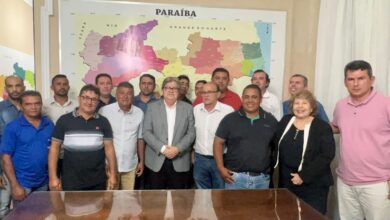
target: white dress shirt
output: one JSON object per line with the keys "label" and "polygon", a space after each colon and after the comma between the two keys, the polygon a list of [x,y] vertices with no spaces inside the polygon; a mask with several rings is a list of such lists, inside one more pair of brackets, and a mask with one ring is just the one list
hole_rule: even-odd
{"label": "white dress shirt", "polygon": [[196,131],[195,152],[202,155],[213,156],[213,143],[215,136],[215,134],[221,120],[228,114],[235,110],[230,106],[222,103],[218,101],[214,109],[209,112],[205,109],[204,103],[199,104],[194,107],[195,126]]}
{"label": "white dress shirt", "polygon": [[[164,102],[167,117],[168,133],[168,141],[167,145],[172,145],[173,137],[174,133],[174,129],[176,116],[176,106],[177,102],[172,106],[171,107],[167,105],[165,101]],[[160,152],[162,153],[165,151],[166,147],[165,145],[161,148]]]}
{"label": "white dress shirt", "polygon": [[118,166],[118,172],[127,172],[131,171],[135,169],[138,163],[137,144],[138,139],[143,139],[142,135],[143,121],[144,114],[142,110],[136,106],[132,105],[128,113],[121,110],[117,102],[110,104],[105,106],[100,109],[99,113],[108,119],[111,125],[113,132],[113,142],[115,150]]}
{"label": "white dress shirt", "polygon": [[174,133],[174,129],[176,116],[176,103],[172,106],[171,107],[169,106],[164,102],[167,115],[168,133],[168,145],[172,145],[173,137]]}
{"label": "white dress shirt", "polygon": [[263,97],[261,103],[261,107],[266,111],[270,113],[279,121],[283,115],[282,108],[282,104],[279,98],[274,94],[266,90],[266,91],[263,95]]}
{"label": "white dress shirt", "polygon": [[42,111],[43,114],[52,120],[55,125],[56,121],[63,115],[72,112],[77,106],[78,108],[78,104],[79,103],[74,100],[68,99],[69,100],[63,104],[65,105],[60,105],[59,103],[55,101],[54,97],[52,97],[44,101]]}

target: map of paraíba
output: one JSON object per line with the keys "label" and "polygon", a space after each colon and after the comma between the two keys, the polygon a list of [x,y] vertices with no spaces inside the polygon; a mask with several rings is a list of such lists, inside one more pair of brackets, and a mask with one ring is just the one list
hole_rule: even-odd
{"label": "map of para\u00edba", "polygon": [[[285,39],[286,27],[286,12],[282,11],[202,7],[183,5],[147,3],[122,1],[77,0],[59,0],[60,28],[60,72],[67,75],[72,84],[70,94],[75,96],[85,83],[94,83],[95,76],[100,73],[107,73],[112,76],[114,85],[122,81],[128,81],[134,85],[138,84],[141,75],[147,73],[155,76],[158,92],[163,80],[169,76],[177,76],[184,74],[190,78],[191,90],[197,80],[210,80],[212,72],[216,67],[224,67],[230,72],[231,80],[228,88],[240,94],[244,87],[250,83],[252,73],[258,69],[263,69],[270,74],[272,83],[269,89],[281,97],[283,85]],[[190,90],[189,99],[194,98],[194,93]],[[135,94],[139,88],[135,85]]]}
{"label": "map of para\u00edba", "polygon": [[[121,32],[110,35],[106,35],[90,30],[87,34],[84,41],[82,50],[78,53],[82,59],[84,64],[88,66],[87,72],[85,72],[83,80],[86,83],[94,83],[95,76],[102,72],[110,73],[113,78],[114,86],[123,81],[128,81],[138,76],[142,73],[153,70],[163,73],[164,76],[176,76],[182,74],[192,75],[193,74],[210,74],[217,67],[223,67],[229,70],[233,78],[239,78],[243,76],[249,76],[256,69],[269,69],[269,64],[265,65],[270,59],[271,27],[270,23],[254,22],[252,27],[259,36],[252,42],[242,42],[238,40],[221,37],[213,37],[205,36],[204,31],[216,31],[223,32],[226,27],[217,26],[207,27],[196,25],[182,26],[168,25],[173,32],[172,37],[173,42],[176,37],[181,37],[184,35],[175,35],[174,32],[184,31],[188,33],[186,39],[188,43],[184,54],[180,56],[178,51],[175,47],[171,48],[167,47],[154,47],[156,46],[148,43],[148,38],[152,35],[159,33],[153,32],[159,24],[159,20],[152,19],[145,22],[131,25],[126,29]],[[81,29],[89,25],[84,20],[81,25]]]}

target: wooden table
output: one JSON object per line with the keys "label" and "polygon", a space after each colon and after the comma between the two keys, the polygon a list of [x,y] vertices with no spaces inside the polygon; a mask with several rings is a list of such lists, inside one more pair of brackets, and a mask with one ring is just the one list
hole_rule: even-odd
{"label": "wooden table", "polygon": [[270,189],[268,190],[161,190],[127,191],[100,191],[78,192],[34,192],[14,210],[8,215],[6,219],[20,219],[24,220],[37,219],[148,219],[154,220],[159,219],[203,219],[244,220],[248,219],[305,220],[327,219],[287,190],[283,189]]}

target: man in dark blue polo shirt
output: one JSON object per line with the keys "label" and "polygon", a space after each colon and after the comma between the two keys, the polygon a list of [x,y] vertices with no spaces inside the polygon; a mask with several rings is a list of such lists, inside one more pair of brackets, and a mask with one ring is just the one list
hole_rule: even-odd
{"label": "man in dark blue polo shirt", "polygon": [[[261,98],[261,91],[257,85],[249,85],[243,90],[242,101],[242,105],[241,109],[227,115],[221,122],[217,130],[214,142],[214,156],[218,170],[225,182],[225,188],[230,189],[244,189],[269,188],[270,178],[271,148],[271,144],[277,125],[277,120],[269,113],[260,108]],[[227,153],[223,156],[224,144],[227,148]]]}
{"label": "man in dark blue polo shirt", "polygon": [[[78,97],[79,107],[72,112],[61,116],[57,122],[52,137],[52,143],[49,155],[49,184],[50,190],[98,190],[115,189],[117,181],[117,172],[116,159],[113,144],[113,135],[111,127],[108,120],[104,117],[96,113],[96,106],[99,100],[99,89],[92,85],[85,85],[81,90]],[[58,155],[61,144],[63,144],[64,150],[64,155],[62,167],[62,173],[61,182],[57,175],[57,165]],[[108,164],[108,178],[105,171],[106,164],[106,159]]]}
{"label": "man in dark blue polo shirt", "polygon": [[155,89],[156,85],[154,76],[150,74],[143,74],[140,78],[139,87],[140,91],[139,95],[135,96],[134,99],[133,104],[138,107],[141,108],[144,113],[146,112],[147,108],[147,104],[157,99],[154,94]]}
{"label": "man in dark blue polo shirt", "polygon": [[100,93],[100,97],[96,107],[96,112],[98,112],[100,108],[106,105],[116,102],[116,98],[113,96],[111,94],[113,88],[112,77],[107,73],[101,73],[97,75],[95,79],[95,83]]}
{"label": "man in dark blue polo shirt", "polygon": [[47,118],[41,115],[42,103],[41,95],[35,91],[25,91],[21,97],[21,109],[23,114],[16,119],[7,124],[4,131],[2,142],[0,149],[0,153],[3,154],[2,159],[4,171],[11,185],[14,207],[22,200],[26,198],[29,193],[33,191],[44,191],[48,189],[47,185],[48,181],[47,160],[48,151],[50,146],[51,135],[55,125]]}

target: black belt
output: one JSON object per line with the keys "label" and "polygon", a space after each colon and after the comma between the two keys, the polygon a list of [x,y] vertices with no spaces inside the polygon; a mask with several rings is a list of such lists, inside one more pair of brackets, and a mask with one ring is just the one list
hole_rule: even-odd
{"label": "black belt", "polygon": [[262,174],[261,172],[243,172],[246,174],[250,176],[258,176]]}
{"label": "black belt", "polygon": [[204,155],[197,153],[199,155],[208,159],[213,159],[215,158],[211,155]]}
{"label": "black belt", "polygon": [[266,175],[270,173],[270,169],[269,168],[261,172],[240,172],[243,173],[249,176],[258,176],[262,174]]}

